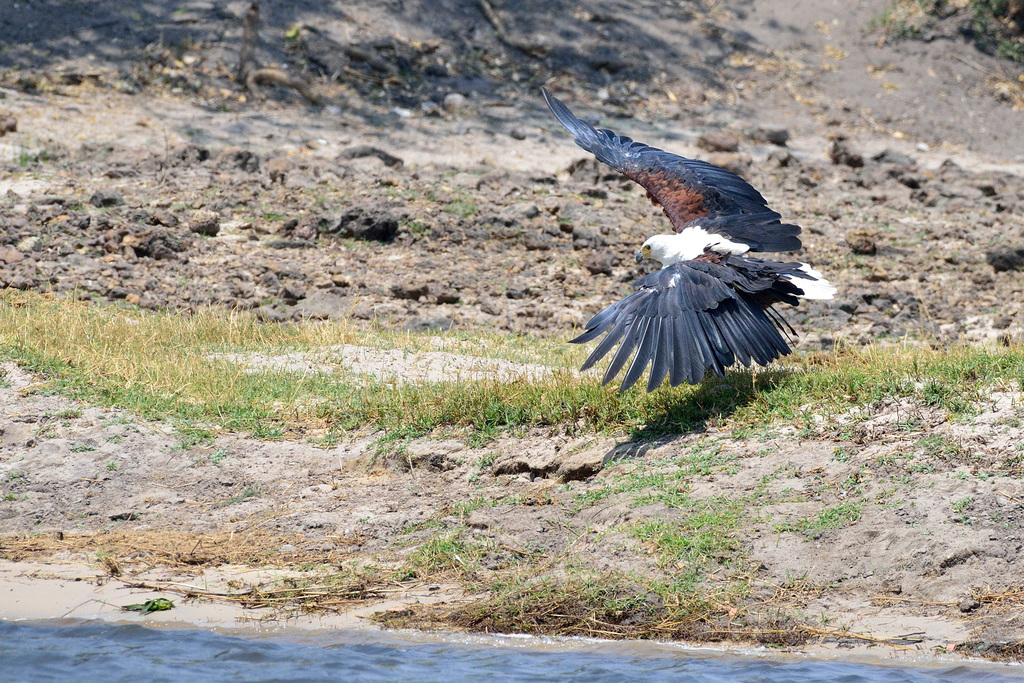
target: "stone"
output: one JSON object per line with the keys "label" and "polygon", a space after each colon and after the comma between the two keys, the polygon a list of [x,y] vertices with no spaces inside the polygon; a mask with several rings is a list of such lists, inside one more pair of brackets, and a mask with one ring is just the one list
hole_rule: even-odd
{"label": "stone", "polygon": [[874,255],[877,250],[876,234],[873,230],[861,229],[849,230],[845,236],[845,241],[854,253],[866,255]]}
{"label": "stone", "polygon": [[513,451],[497,456],[491,472],[496,476],[504,474],[529,474],[531,479],[554,477],[561,481],[572,481],[588,479],[609,463],[637,455],[637,445],[632,443],[616,444],[614,439],[603,438],[593,441],[583,439],[558,447],[552,448],[548,445]]}
{"label": "stone", "polygon": [[852,150],[844,139],[836,139],[829,151],[829,157],[834,164],[848,166],[852,168],[859,168],[864,166],[864,159],[862,155]]}
{"label": "stone", "polygon": [[391,285],[390,290],[391,297],[402,299],[417,300],[421,297],[425,297],[431,292],[428,283],[416,283],[400,282]]}
{"label": "stone", "polygon": [[540,211],[536,204],[530,203],[523,203],[519,204],[513,204],[502,211],[502,217],[508,220],[522,219],[527,220],[533,219],[539,215]]}
{"label": "stone", "polygon": [[878,163],[912,167],[916,165],[916,161],[906,154],[890,149],[886,149],[881,152],[873,156],[872,160]]}
{"label": "stone", "polygon": [[739,135],[732,131],[724,130],[718,130],[714,131],[709,131],[699,136],[696,142],[697,146],[709,152],[736,152],[739,148],[740,140]]}
{"label": "stone", "polygon": [[461,299],[461,295],[454,287],[443,287],[438,286],[437,288],[432,287],[431,290],[434,294],[438,304],[457,304]]}
{"label": "stone", "polygon": [[219,232],[220,228],[220,215],[214,211],[204,210],[198,210],[191,213],[189,224],[189,229],[195,233],[210,237],[216,236]]}
{"label": "stone", "polygon": [[356,206],[346,211],[340,218],[335,231],[341,236],[371,241],[390,242],[394,240],[399,228],[399,218],[388,209],[384,207],[366,207]]}
{"label": "stone", "polygon": [[9,265],[17,263],[23,260],[25,258],[18,249],[9,247],[0,247],[0,262]]}
{"label": "stone", "polygon": [[170,259],[187,248],[186,244],[176,236],[161,228],[150,228],[139,232],[126,234],[121,241],[122,248],[130,248],[136,256],[149,257],[158,260]]}
{"label": "stone", "polygon": [[528,285],[520,283],[515,283],[508,286],[505,292],[505,296],[510,299],[516,300],[523,299],[530,295],[531,289]]}
{"label": "stone", "polygon": [[450,111],[461,109],[467,104],[467,98],[463,95],[459,93],[449,93],[444,97],[443,104],[444,108]]}
{"label": "stone", "polygon": [[986,262],[997,272],[1024,270],[1024,245],[1014,247],[1008,246],[1002,246],[994,248],[986,253]]}
{"label": "stone", "polygon": [[963,613],[967,613],[972,612],[981,607],[981,603],[977,600],[973,598],[966,598],[959,603],[959,610]]}
{"label": "stone", "polygon": [[612,275],[613,271],[613,257],[610,253],[602,251],[593,251],[583,260],[583,267],[593,275],[601,274],[608,275]]}
{"label": "stone", "polygon": [[249,173],[255,173],[259,171],[260,167],[260,160],[258,155],[250,150],[233,148],[234,149],[225,149],[221,154],[221,158],[226,165],[243,171]]}
{"label": "stone", "polygon": [[313,291],[309,296],[297,302],[295,306],[295,314],[303,318],[318,320],[339,320],[347,318],[353,304],[350,299],[332,290],[319,289]]}
{"label": "stone", "polygon": [[531,232],[523,235],[523,245],[527,250],[538,251],[548,250],[552,248],[552,237],[542,232],[539,233]]}
{"label": "stone", "polygon": [[429,331],[433,330],[444,331],[449,330],[454,324],[453,320],[443,315],[438,314],[434,315],[425,315],[414,318],[408,321],[403,327],[404,330],[413,331]]}
{"label": "stone", "polygon": [[765,142],[779,146],[785,146],[790,138],[790,132],[784,127],[767,124],[761,124],[748,132],[748,136],[753,140],[759,142]]}
{"label": "stone", "polygon": [[298,281],[290,280],[281,284],[278,294],[283,300],[289,303],[294,303],[306,297],[306,288],[304,284]]}
{"label": "stone", "polygon": [[1,137],[8,133],[12,133],[17,131],[17,120],[11,113],[2,112],[0,115],[0,137]]}
{"label": "stone", "polygon": [[119,191],[102,189],[94,192],[90,199],[90,204],[99,208],[116,206],[124,204],[124,199]]}
{"label": "stone", "polygon": [[42,246],[42,242],[40,237],[36,235],[30,235],[19,240],[16,245],[16,249],[20,252],[27,253],[39,250]]}
{"label": "stone", "polygon": [[799,165],[799,159],[787,149],[781,149],[779,150],[773,150],[768,154],[767,159],[770,163],[780,168],[789,167],[795,167]]}
{"label": "stone", "polygon": [[601,234],[592,228],[581,225],[577,225],[572,228],[573,242],[573,248],[577,250],[589,248],[598,248],[606,245],[606,241]]}

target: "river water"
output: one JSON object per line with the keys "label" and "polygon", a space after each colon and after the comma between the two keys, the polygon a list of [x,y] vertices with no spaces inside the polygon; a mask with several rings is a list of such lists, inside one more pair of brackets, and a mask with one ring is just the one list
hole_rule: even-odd
{"label": "river water", "polygon": [[323,681],[494,681],[659,681],[717,683],[756,681],[760,683],[798,683],[809,681],[910,683],[942,681],[993,683],[1024,680],[1024,668],[981,663],[925,665],[886,665],[818,660],[796,656],[728,655],[665,644],[562,640],[516,637],[451,636],[431,637],[372,631],[345,631],[256,634],[232,634],[196,629],[173,629],[90,621],[33,622],[0,622],[0,681],[147,681]]}

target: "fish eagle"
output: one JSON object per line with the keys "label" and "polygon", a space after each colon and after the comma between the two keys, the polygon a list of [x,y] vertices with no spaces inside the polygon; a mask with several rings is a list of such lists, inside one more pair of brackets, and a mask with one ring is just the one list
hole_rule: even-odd
{"label": "fish eagle", "polygon": [[609,383],[628,365],[619,391],[633,387],[650,364],[647,392],[656,390],[668,376],[670,385],[699,383],[709,369],[719,376],[733,363],[765,365],[792,351],[783,332],[796,333],[773,307],[777,303],[797,305],[800,299],[832,299],[837,289],[806,263],[757,259],[749,253],[800,251],[799,225],[785,224],[757,190],[734,173],[704,161],[681,157],[581,121],[560,101],[542,88],[543,95],[554,116],[574,137],[577,144],[601,161],[644,187],[651,202],[662,207],[675,232],[650,236],[635,254],[636,263],[653,258],[662,268],[635,281],[633,293],[595,315],[571,343],[588,343],[607,333],[580,368],[585,371],[618,346],[604,375],[603,384]]}

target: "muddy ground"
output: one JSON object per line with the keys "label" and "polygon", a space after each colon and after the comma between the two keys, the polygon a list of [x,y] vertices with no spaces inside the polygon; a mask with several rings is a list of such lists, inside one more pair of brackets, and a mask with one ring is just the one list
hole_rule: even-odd
{"label": "muddy ground", "polygon": [[[585,157],[545,111],[537,89],[544,84],[586,117],[648,143],[727,166],[750,180],[785,217],[806,229],[802,254],[841,289],[837,300],[785,312],[807,349],[906,337],[936,343],[1018,341],[1024,329],[1024,152],[1019,65],[976,50],[966,17],[954,14],[931,26],[931,40],[898,40],[877,25],[887,3],[725,3],[546,5],[536,12],[493,4],[501,31],[479,3],[352,3],[323,10],[318,3],[263,3],[258,63],[308,80],[316,97],[272,85],[248,92],[234,80],[245,2],[152,3],[133,14],[113,0],[70,9],[56,2],[23,3],[0,18],[0,109],[17,127],[0,138],[0,286],[173,310],[209,306],[245,310],[267,321],[346,318],[367,326],[509,330],[534,335],[565,335],[647,273],[630,256],[648,235],[667,230],[666,219],[633,187]],[[4,366],[0,530],[7,534],[261,531],[281,540],[276,551],[320,564],[373,556],[396,565],[439,524],[456,526],[504,553],[583,559],[602,571],[655,571],[621,526],[668,513],[619,493],[581,512],[578,498],[636,466],[669,473],[693,449],[725,454],[687,482],[700,496],[747,495],[766,479],[771,502],[741,534],[762,588],[781,587],[774,604],[884,638],[924,631],[918,649],[1019,644],[1020,531],[1019,394],[997,394],[981,416],[956,426],[918,406],[877,406],[869,436],[855,441],[833,429],[755,437],[702,433],[644,445],[609,436],[572,441],[542,433],[510,436],[479,449],[454,440],[413,442],[399,459],[380,463],[375,433],[327,449],[226,435],[199,447],[159,424],[26,391],[38,379]],[[825,508],[840,509],[852,489],[872,502],[851,525],[808,532],[806,522]],[[60,547],[59,540],[33,553],[10,545],[9,557],[96,559],[96,546]],[[936,456],[931,471],[903,471],[901,458]],[[456,503],[480,498],[489,504],[459,513]],[[585,530],[601,539],[572,545]]]}

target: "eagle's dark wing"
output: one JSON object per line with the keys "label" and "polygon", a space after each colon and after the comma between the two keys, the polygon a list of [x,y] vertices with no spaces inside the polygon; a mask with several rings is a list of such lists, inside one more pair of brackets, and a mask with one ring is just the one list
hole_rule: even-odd
{"label": "eagle's dark wing", "polygon": [[575,117],[567,107],[546,90],[542,89],[547,104],[560,123],[574,135],[576,143],[601,161],[643,186],[654,200],[663,207],[676,232],[697,220],[706,231],[724,235],[731,239],[748,245],[752,251],[795,251],[801,249],[800,226],[780,223],[781,215],[770,209],[762,195],[739,176],[707,162],[681,157],[616,134],[608,129],[597,129]]}
{"label": "eagle's dark wing", "polygon": [[724,369],[737,361],[748,367],[753,362],[764,365],[791,351],[780,330],[785,324],[771,306],[777,302],[795,303],[799,290],[787,277],[806,277],[798,263],[780,263],[740,257],[728,257],[717,263],[701,260],[683,261],[649,274],[636,282],[634,293],[600,312],[587,323],[585,332],[571,343],[587,343],[608,332],[580,369],[585,371],[607,354],[621,341],[603,378],[604,385],[613,380],[632,357],[620,387],[621,392],[635,384],[649,363],[652,368],[646,390],[654,391],[668,375],[671,385],[700,382],[708,368],[724,377]]}

